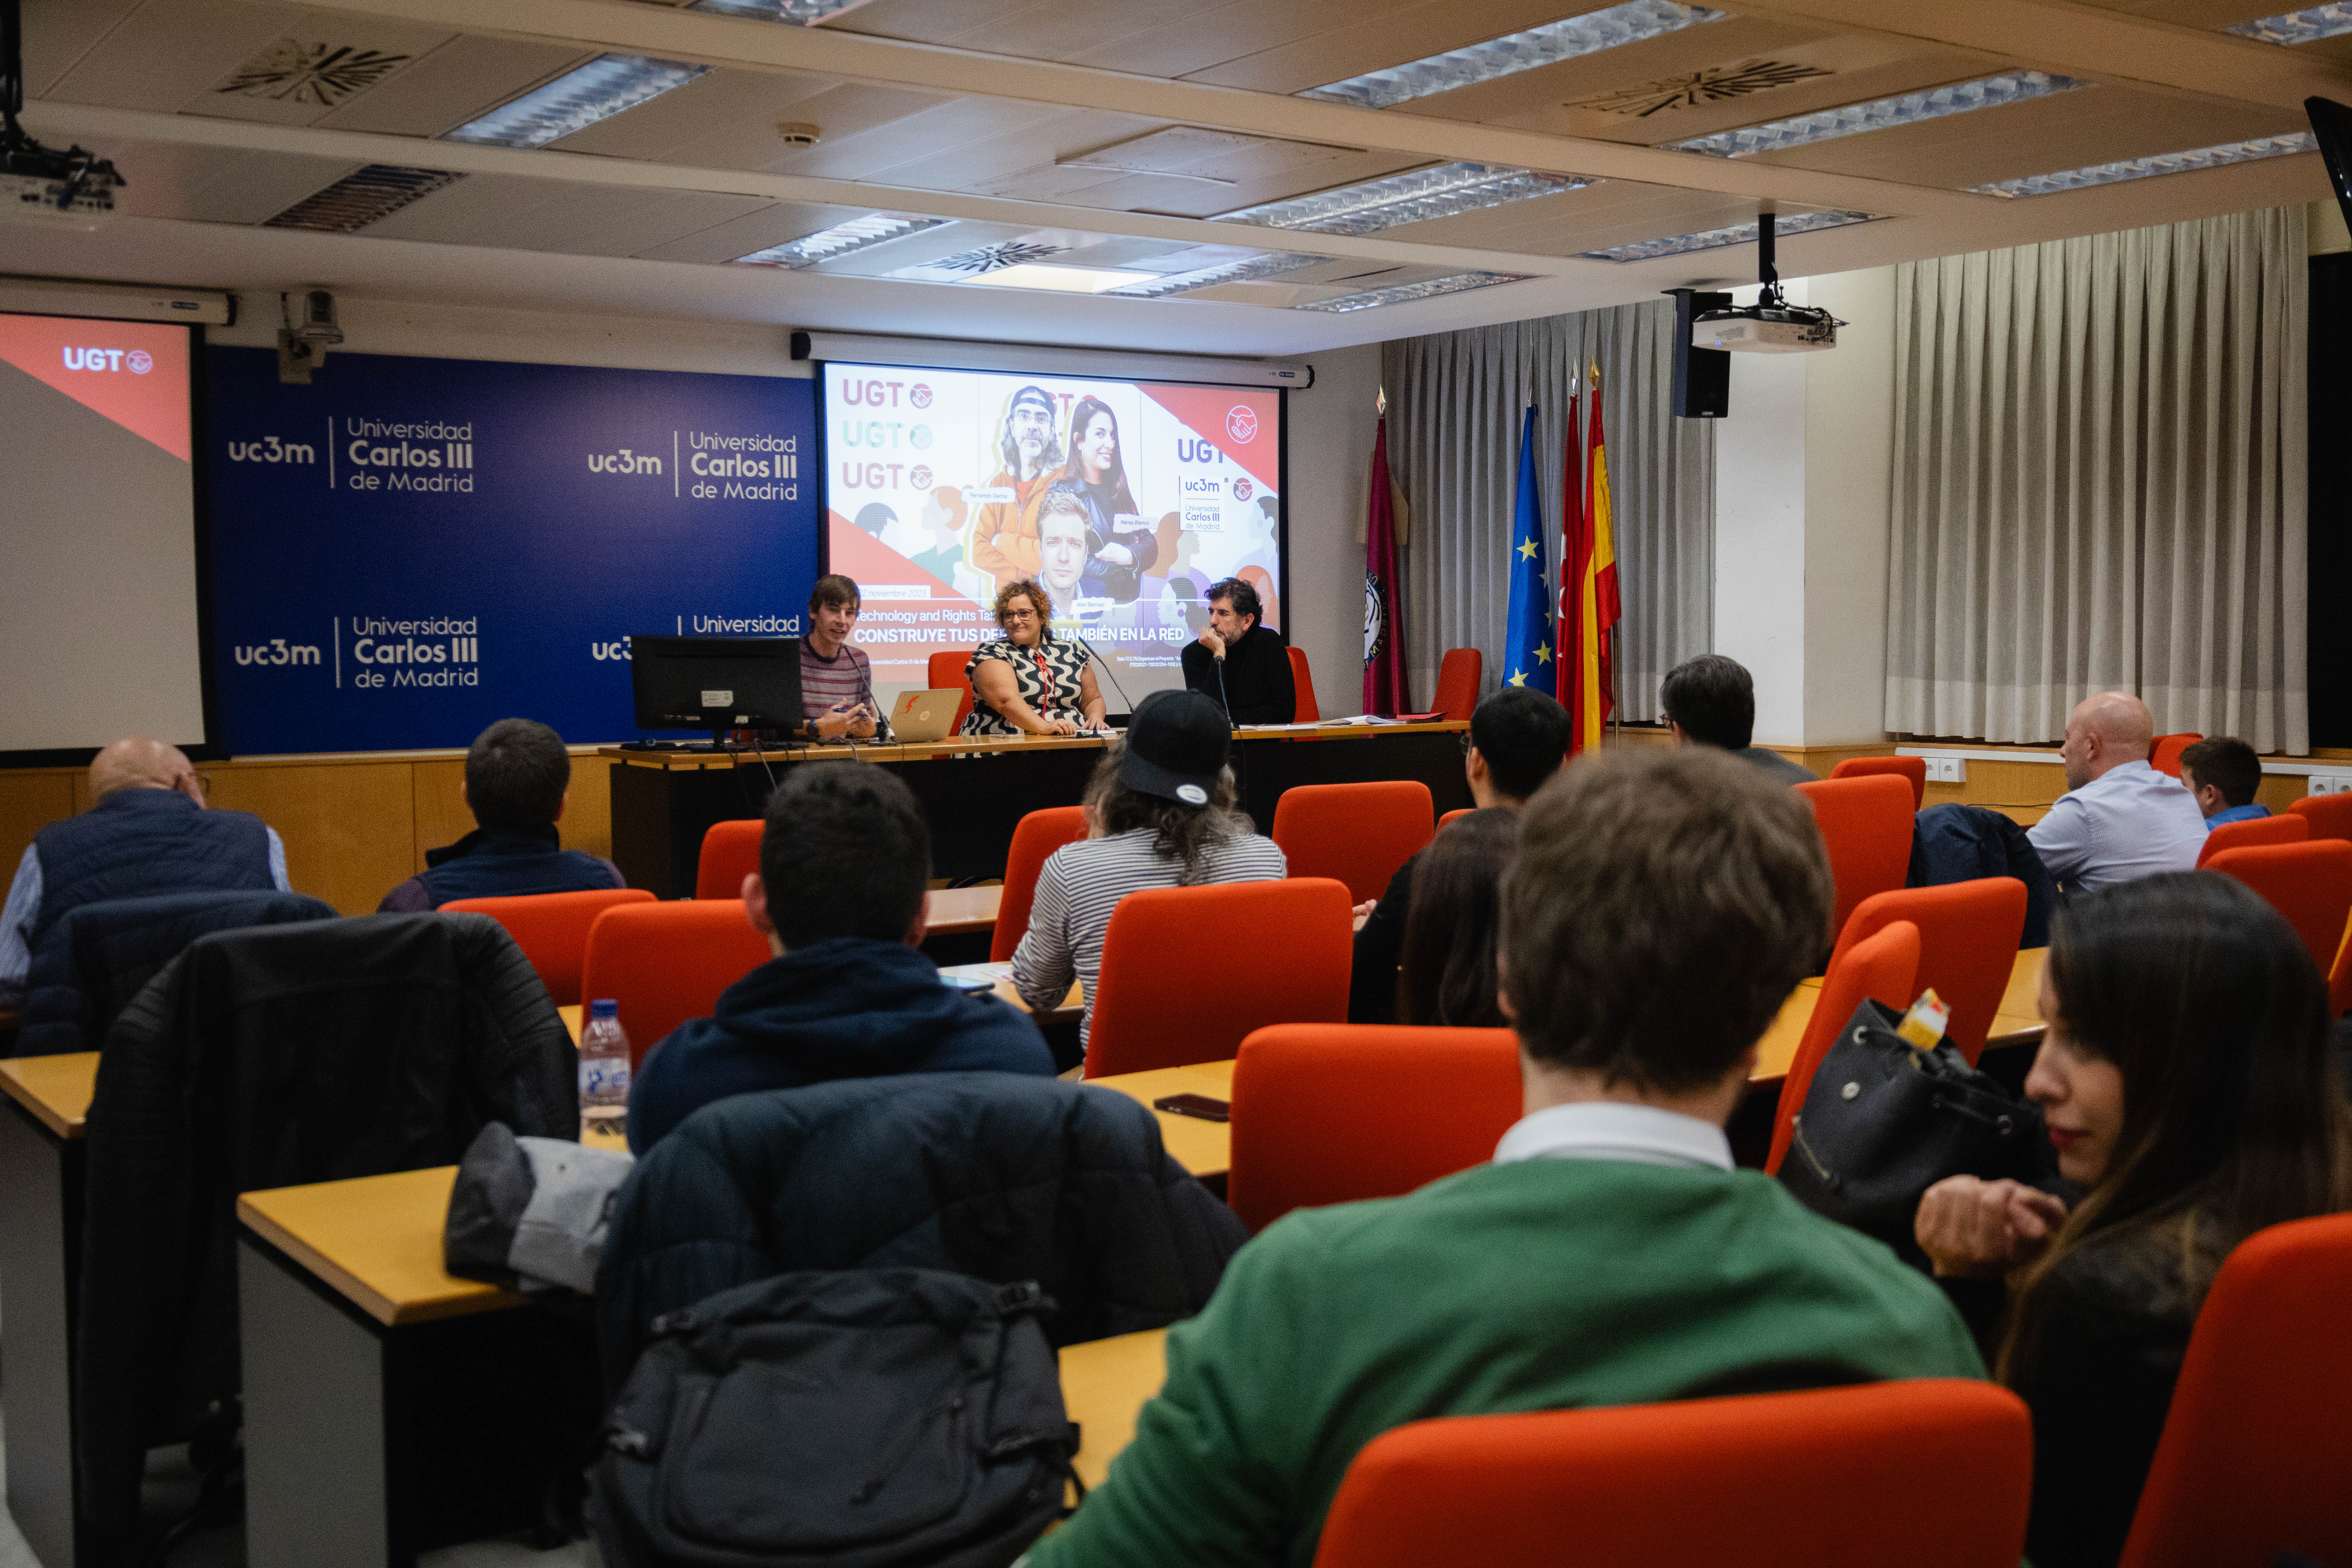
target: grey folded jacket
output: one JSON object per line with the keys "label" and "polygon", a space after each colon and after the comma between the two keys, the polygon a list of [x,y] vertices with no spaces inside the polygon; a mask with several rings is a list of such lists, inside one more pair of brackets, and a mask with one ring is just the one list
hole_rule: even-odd
{"label": "grey folded jacket", "polygon": [[516,1136],[504,1123],[485,1124],[461,1160],[445,1228],[445,1266],[453,1274],[528,1290],[564,1289],[592,1295],[615,1195],[635,1164],[632,1155],[556,1139]]}

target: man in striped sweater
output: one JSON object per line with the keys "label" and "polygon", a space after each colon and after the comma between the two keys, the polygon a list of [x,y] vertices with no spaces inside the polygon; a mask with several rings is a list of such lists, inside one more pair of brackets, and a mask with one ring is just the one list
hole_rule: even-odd
{"label": "man in striped sweater", "polygon": [[878,710],[872,689],[869,659],[864,651],[847,643],[862,608],[858,584],[844,574],[829,574],[816,580],[809,603],[810,626],[801,647],[800,668],[804,725],[812,735],[821,741],[871,739],[877,733]]}

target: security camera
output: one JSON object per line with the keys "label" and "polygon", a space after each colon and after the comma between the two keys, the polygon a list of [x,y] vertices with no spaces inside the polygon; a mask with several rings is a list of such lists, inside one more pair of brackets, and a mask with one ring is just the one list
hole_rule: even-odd
{"label": "security camera", "polygon": [[279,375],[282,384],[309,384],[313,371],[323,362],[327,349],[345,342],[337,316],[335,298],[331,291],[317,287],[280,295],[283,324],[278,336]]}

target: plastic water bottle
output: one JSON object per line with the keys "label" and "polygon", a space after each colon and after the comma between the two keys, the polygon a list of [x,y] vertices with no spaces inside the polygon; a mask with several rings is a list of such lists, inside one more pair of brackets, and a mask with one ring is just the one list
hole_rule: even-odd
{"label": "plastic water bottle", "polygon": [[631,1052],[629,1040],[617,1017],[617,1001],[607,999],[592,1001],[589,1017],[579,1041],[579,1100],[583,1136],[600,1131],[618,1139],[625,1135],[626,1110],[631,1084]]}

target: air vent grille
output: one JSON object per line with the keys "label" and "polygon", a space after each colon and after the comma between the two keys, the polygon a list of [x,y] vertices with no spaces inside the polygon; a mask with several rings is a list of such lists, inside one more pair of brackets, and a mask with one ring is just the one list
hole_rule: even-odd
{"label": "air vent grille", "polygon": [[456,172],[393,165],[370,164],[301,200],[265,222],[264,226],[350,235],[464,177]]}

